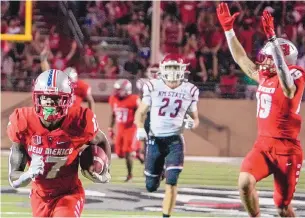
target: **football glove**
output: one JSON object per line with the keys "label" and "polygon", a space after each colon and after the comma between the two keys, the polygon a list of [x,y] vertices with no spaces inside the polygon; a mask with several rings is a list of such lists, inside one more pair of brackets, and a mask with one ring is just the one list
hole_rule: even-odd
{"label": "football glove", "polygon": [[234,14],[231,16],[227,3],[220,3],[217,8],[217,14],[219,21],[221,25],[224,30],[224,31],[228,31],[232,29],[233,29],[233,25],[236,18],[240,13],[238,12]]}
{"label": "football glove", "polygon": [[273,21],[274,19],[270,13],[271,12],[265,11],[264,11],[262,16],[261,17],[263,28],[268,40],[271,40],[269,39],[275,38],[274,23]]}
{"label": "football glove", "polygon": [[81,170],[82,175],[95,183],[109,183],[111,179],[110,170],[108,163],[107,165],[106,163],[105,168],[101,174],[95,173],[97,172],[92,172],[92,173],[87,170]]}
{"label": "football glove", "polygon": [[144,128],[138,128],[137,131],[136,135],[137,139],[138,140],[142,141],[147,139],[148,137],[146,132]]}
{"label": "football glove", "polygon": [[34,155],[33,153],[29,169],[24,173],[16,180],[12,182],[12,187],[15,188],[23,187],[27,185],[32,181],[35,181],[35,178],[38,176],[43,174],[44,172],[44,166],[43,157],[38,155]]}
{"label": "football glove", "polygon": [[192,129],[193,128],[195,124],[193,119],[187,114],[186,117],[186,119],[184,119],[184,125],[186,129]]}

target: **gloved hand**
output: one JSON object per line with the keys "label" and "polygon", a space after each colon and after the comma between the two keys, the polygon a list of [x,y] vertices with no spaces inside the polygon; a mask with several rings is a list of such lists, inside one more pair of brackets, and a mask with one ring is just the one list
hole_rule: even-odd
{"label": "gloved hand", "polygon": [[27,185],[32,181],[35,181],[35,178],[38,176],[43,174],[44,172],[44,165],[43,158],[42,156],[33,154],[29,169],[25,172],[16,180],[11,182],[12,187],[15,188],[23,187]]}
{"label": "gloved hand", "polygon": [[274,27],[274,23],[273,21],[274,19],[270,13],[271,12],[265,11],[264,11],[262,16],[261,17],[263,28],[268,40],[272,39],[272,38],[276,37],[275,34]]}
{"label": "gloved hand", "polygon": [[143,141],[141,140],[146,140],[148,137],[146,132],[144,128],[138,128],[137,131],[136,135],[137,139],[138,140]]}
{"label": "gloved hand", "polygon": [[194,121],[187,113],[186,118],[185,120],[184,118],[184,125],[186,129],[192,129],[193,128],[195,124],[194,125]]}
{"label": "gloved hand", "polygon": [[35,179],[38,175],[42,175],[44,172],[44,167],[43,156],[33,154],[32,157],[32,158],[29,169],[28,170],[30,176],[32,180],[36,180]]}
{"label": "gloved hand", "polygon": [[81,172],[83,175],[85,177],[89,179],[95,183],[109,183],[111,179],[110,170],[108,163],[107,165],[106,163],[105,168],[101,174],[99,174],[95,172],[90,172],[86,170],[81,170]]}
{"label": "gloved hand", "polygon": [[236,18],[240,13],[240,11],[232,15],[234,16],[231,16],[227,3],[220,3],[217,8],[217,14],[219,21],[221,25],[224,30],[224,31],[228,31],[232,29],[233,29],[233,25]]}

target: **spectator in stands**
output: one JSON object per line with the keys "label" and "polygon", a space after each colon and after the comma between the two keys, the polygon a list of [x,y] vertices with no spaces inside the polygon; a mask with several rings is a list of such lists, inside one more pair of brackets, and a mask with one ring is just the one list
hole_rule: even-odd
{"label": "spectator in stands", "polygon": [[171,15],[166,15],[166,16],[161,24],[161,36],[162,50],[164,54],[171,53],[180,53],[180,50],[183,37],[183,27],[182,25],[177,18]]}
{"label": "spectator in stands", "polygon": [[12,18],[9,22],[7,32],[9,34],[19,34],[21,32],[20,21],[18,18]]}
{"label": "spectator in stands", "polygon": [[127,26],[126,28],[128,35],[137,48],[138,48],[142,47],[141,40],[140,38],[143,37],[148,38],[149,36],[148,31],[148,27],[146,27],[144,23],[139,19],[138,15],[134,14],[133,13],[131,21]]}
{"label": "spectator in stands", "polygon": [[128,60],[124,65],[124,70],[131,76],[141,77],[144,71],[144,67],[137,59],[137,53],[130,51],[128,56]]}
{"label": "spectator in stands", "polygon": [[108,59],[104,67],[104,71],[102,72],[105,76],[105,78],[109,79],[113,79],[117,78],[117,77],[119,73],[119,68],[117,64],[117,62],[115,58],[108,57]]}
{"label": "spectator in stands", "polygon": [[64,58],[62,52],[63,51],[58,50],[54,56],[51,51],[50,53],[50,57],[49,57],[51,60],[51,67],[54,69],[63,70],[68,67],[67,66],[67,65],[70,60],[74,55],[76,51],[77,47],[77,45],[75,41],[73,41],[72,44],[70,51]]}
{"label": "spectator in stands", "polygon": [[236,67],[235,63],[232,63],[230,66],[229,70],[227,70],[227,74],[221,76],[220,79],[220,89],[221,97],[226,98],[235,98],[236,96],[237,86],[238,78],[236,75]]}
{"label": "spectator in stands", "polygon": [[11,88],[13,87],[13,77],[15,66],[14,59],[13,61],[12,55],[13,57],[12,51],[5,54],[2,60],[1,69],[1,75],[5,77],[5,86],[10,89]]}
{"label": "spectator in stands", "polygon": [[59,49],[60,38],[59,34],[56,30],[56,26],[54,25],[53,25],[50,30],[49,41],[49,46],[52,52],[54,52]]}
{"label": "spectator in stands", "polygon": [[249,18],[245,19],[247,20],[244,20],[241,28],[238,35],[239,40],[246,52],[248,57],[252,57],[253,45],[253,41],[254,43],[253,37],[255,33],[255,30],[252,28],[253,24],[253,20]]}
{"label": "spectator in stands", "polygon": [[[182,53],[184,57],[186,62],[189,63],[188,68],[191,74],[189,78],[190,79],[193,81],[197,80],[199,79],[197,75],[196,77],[197,71],[198,60],[196,54],[196,53],[198,50],[198,46],[196,37],[194,34],[189,37],[188,37],[185,45],[183,48],[183,49]],[[202,80],[198,80],[200,81]]]}

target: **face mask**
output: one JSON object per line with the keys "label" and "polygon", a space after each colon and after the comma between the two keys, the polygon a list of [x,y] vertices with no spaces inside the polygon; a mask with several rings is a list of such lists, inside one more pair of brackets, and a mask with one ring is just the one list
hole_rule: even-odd
{"label": "face mask", "polygon": [[43,110],[44,120],[48,120],[48,117],[56,114],[57,112],[55,107],[44,107]]}

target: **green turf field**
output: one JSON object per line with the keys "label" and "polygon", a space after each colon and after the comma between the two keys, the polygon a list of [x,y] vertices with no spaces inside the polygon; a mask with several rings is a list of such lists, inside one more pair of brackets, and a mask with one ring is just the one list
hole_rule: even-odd
{"label": "green turf field", "polygon": [[[237,181],[239,169],[239,165],[234,165],[226,164],[188,161],[185,164],[184,169],[179,180],[179,186],[182,187],[203,186],[237,188]],[[112,166],[111,170],[112,178],[111,183],[114,184],[121,185],[127,188],[130,186],[134,187],[135,186],[144,188],[143,165],[141,165],[135,160],[134,173],[134,178],[132,183],[122,183],[126,175],[125,162],[124,160],[114,159],[112,162]],[[1,217],[17,217],[16,212],[18,212],[18,216],[27,217],[31,217],[31,209],[24,207],[25,202],[29,202],[29,198],[24,196],[19,196],[15,194],[1,194]],[[9,187],[7,176],[8,174],[8,156],[2,156],[1,161],[1,187]],[[83,216],[88,217],[117,217],[118,212],[114,211],[95,211],[84,209]],[[121,212],[118,214],[130,217],[132,215],[139,215],[139,217],[144,217],[144,215],[158,215],[161,213],[151,212],[125,212]],[[273,185],[272,181],[272,177],[270,177],[259,183],[258,187],[262,189],[272,189]],[[299,191],[305,191],[305,176],[301,175],[298,186]],[[80,176],[85,187],[93,183],[81,176]],[[175,213],[175,216],[185,216],[185,213]],[[192,216],[196,216],[194,213]]]}

